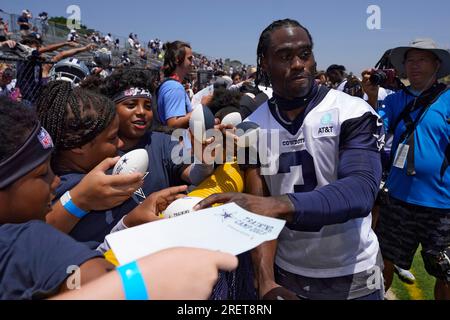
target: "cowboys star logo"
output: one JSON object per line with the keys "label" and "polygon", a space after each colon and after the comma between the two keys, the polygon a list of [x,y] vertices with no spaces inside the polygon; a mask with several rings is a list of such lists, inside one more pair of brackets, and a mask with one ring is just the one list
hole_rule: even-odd
{"label": "cowboys star logo", "polygon": [[[142,188],[138,188],[134,193],[134,197],[133,197],[138,203],[142,203],[146,198],[146,196]],[[150,173],[148,172],[147,171],[142,179],[143,180],[145,180],[146,176]]]}

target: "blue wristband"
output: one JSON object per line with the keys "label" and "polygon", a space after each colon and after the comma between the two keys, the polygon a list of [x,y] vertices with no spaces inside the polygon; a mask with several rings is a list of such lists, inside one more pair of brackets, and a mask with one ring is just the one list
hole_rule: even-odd
{"label": "blue wristband", "polygon": [[85,211],[76,206],[73,202],[69,191],[66,191],[60,198],[61,203],[64,208],[71,214],[80,219],[82,218],[90,212],[86,211]]}
{"label": "blue wristband", "polygon": [[123,285],[126,300],[149,300],[149,298],[143,277],[135,260],[134,262],[121,266],[116,269],[119,273],[121,277]]}

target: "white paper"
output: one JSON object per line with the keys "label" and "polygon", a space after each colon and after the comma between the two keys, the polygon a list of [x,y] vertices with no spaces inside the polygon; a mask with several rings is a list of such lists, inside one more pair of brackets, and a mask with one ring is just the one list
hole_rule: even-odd
{"label": "white paper", "polygon": [[193,109],[194,109],[198,106],[201,105],[201,101],[203,97],[210,95],[212,95],[214,92],[214,87],[213,85],[209,85],[195,94],[192,99],[191,104]]}
{"label": "white paper", "polygon": [[120,265],[124,264],[158,251],[173,247],[190,247],[207,249],[230,253],[236,255],[252,249],[266,241],[277,239],[285,224],[284,220],[269,218],[251,213],[243,209],[234,203],[224,205],[199,211],[170,219],[164,219],[114,233],[107,236],[106,240],[113,251]]}

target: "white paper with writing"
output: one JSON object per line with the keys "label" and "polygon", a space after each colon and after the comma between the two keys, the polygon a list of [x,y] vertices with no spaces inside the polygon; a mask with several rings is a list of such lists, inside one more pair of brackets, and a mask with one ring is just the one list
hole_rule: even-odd
{"label": "white paper with writing", "polygon": [[285,224],[284,220],[269,218],[251,213],[243,209],[234,203],[224,205],[199,211],[174,218],[156,221],[108,235],[106,239],[120,264],[122,265],[147,255],[164,249],[181,246],[207,249],[230,253],[236,255],[252,249],[266,241],[277,239]]}

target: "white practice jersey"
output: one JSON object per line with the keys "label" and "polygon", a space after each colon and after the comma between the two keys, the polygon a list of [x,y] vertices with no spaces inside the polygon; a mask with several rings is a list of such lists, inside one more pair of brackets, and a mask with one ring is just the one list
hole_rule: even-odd
{"label": "white practice jersey", "polygon": [[[320,188],[337,180],[341,127],[345,121],[357,119],[366,115],[376,115],[372,108],[360,98],[352,97],[344,93],[330,89],[325,96],[306,116],[298,132],[291,134],[272,113],[267,101],[246,119],[259,124],[261,129],[279,129],[279,154],[274,147],[267,138],[269,172],[265,171],[264,178],[272,196],[301,192],[307,192]],[[279,237],[276,264],[287,271],[307,277],[326,278],[337,277],[365,271],[374,266],[379,248],[377,238],[371,228],[372,217],[370,213],[366,218],[352,219],[342,224],[328,225],[312,232],[295,231],[285,227]],[[268,132],[269,137],[275,134]]]}

